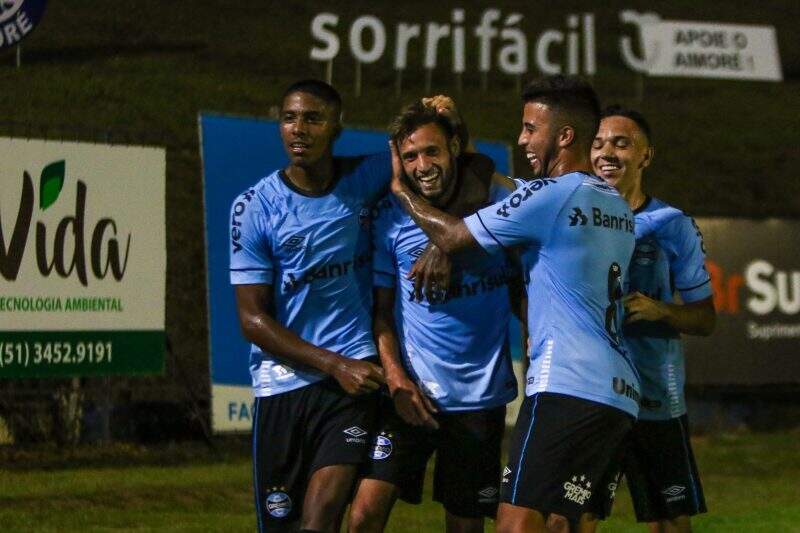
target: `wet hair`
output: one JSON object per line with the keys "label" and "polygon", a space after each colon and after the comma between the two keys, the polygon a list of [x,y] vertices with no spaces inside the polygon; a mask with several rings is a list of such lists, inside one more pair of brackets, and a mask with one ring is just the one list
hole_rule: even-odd
{"label": "wet hair", "polygon": [[599,126],[600,116],[600,104],[596,93],[589,83],[575,76],[553,75],[534,81],[527,85],[522,94],[523,103],[539,102],[545,104],[557,113],[563,116],[566,122],[575,128],[577,140],[582,143],[588,148],[594,138]]}
{"label": "wet hair", "polygon": [[641,113],[637,111],[618,104],[614,104],[605,108],[601,113],[601,119],[614,116],[619,116],[627,118],[633,121],[645,136],[649,145],[651,142],[651,129],[649,123]]}
{"label": "wet hair", "polygon": [[445,116],[437,112],[433,107],[427,106],[418,100],[402,109],[400,113],[394,118],[389,127],[389,133],[392,140],[399,144],[421,127],[430,124],[436,124],[444,134],[449,147],[451,141],[456,134],[455,128],[450,120]]}
{"label": "wet hair", "polygon": [[338,91],[329,84],[320,80],[312,79],[305,79],[294,83],[285,90],[281,99],[282,103],[289,95],[300,92],[313,95],[330,105],[334,107],[335,116],[339,121],[342,108],[342,100]]}

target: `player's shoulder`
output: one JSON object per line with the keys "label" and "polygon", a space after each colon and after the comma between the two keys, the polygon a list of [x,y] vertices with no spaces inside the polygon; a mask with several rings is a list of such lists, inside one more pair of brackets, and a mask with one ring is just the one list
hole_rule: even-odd
{"label": "player's shoulder", "polygon": [[388,150],[385,151],[361,155],[345,156],[338,156],[334,157],[334,161],[342,177],[360,175],[365,173],[370,174],[378,170],[382,170],[391,166],[391,156]]}
{"label": "player's shoulder", "polygon": [[232,211],[238,215],[242,215],[246,212],[253,210],[258,210],[265,211],[270,209],[271,201],[281,194],[279,183],[280,183],[279,170],[276,170],[240,192],[234,199],[232,203]]}
{"label": "player's shoulder", "polygon": [[637,226],[637,238],[652,234],[661,239],[680,236],[689,233],[696,233],[695,222],[691,216],[683,211],[655,197],[648,197],[644,205],[635,211],[635,218]]}
{"label": "player's shoulder", "polygon": [[402,225],[410,218],[405,211],[400,203],[392,193],[388,193],[379,200],[372,209],[372,219],[378,224],[384,227]]}

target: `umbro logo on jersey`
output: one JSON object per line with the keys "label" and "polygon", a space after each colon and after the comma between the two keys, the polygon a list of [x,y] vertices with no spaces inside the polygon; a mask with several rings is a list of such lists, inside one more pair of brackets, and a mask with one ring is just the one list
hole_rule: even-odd
{"label": "umbro logo on jersey", "polygon": [[410,254],[409,255],[413,257],[418,258],[424,253],[424,248],[417,248],[408,253]]}
{"label": "umbro logo on jersey", "polygon": [[293,235],[284,241],[282,247],[289,249],[296,249],[301,248],[306,239],[304,235]]}
{"label": "umbro logo on jersey", "polygon": [[479,503],[493,503],[497,501],[498,489],[492,486],[490,486],[483,489],[478,492],[479,497],[478,499]]}
{"label": "umbro logo on jersey", "polygon": [[570,226],[574,226],[578,225],[585,226],[588,221],[588,216],[584,215],[580,208],[574,206],[573,210],[573,214],[569,216]]}
{"label": "umbro logo on jersey", "polygon": [[531,197],[533,193],[551,184],[555,184],[557,180],[550,178],[543,178],[530,181],[525,185],[517,189],[517,191],[505,200],[502,205],[496,212],[498,216],[510,217],[509,209],[513,209],[519,207],[523,202]]}

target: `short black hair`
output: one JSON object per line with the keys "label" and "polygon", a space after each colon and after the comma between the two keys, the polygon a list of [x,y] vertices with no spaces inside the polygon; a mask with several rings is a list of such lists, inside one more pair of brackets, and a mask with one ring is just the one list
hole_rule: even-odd
{"label": "short black hair", "polygon": [[600,104],[596,93],[589,83],[576,76],[554,75],[530,82],[522,93],[523,103],[538,102],[543,103],[558,113],[563,113],[576,130],[577,138],[589,147],[599,127],[600,115]]}
{"label": "short black hair", "polygon": [[648,143],[652,143],[652,138],[650,125],[643,115],[638,111],[618,104],[614,104],[605,108],[601,113],[601,119],[613,116],[619,116],[627,118],[633,121],[644,134]]}
{"label": "short black hair", "polygon": [[455,129],[451,121],[445,116],[437,112],[433,107],[425,105],[419,100],[403,108],[399,114],[394,118],[389,127],[390,136],[393,141],[399,144],[403,141],[419,128],[428,124],[436,124],[441,129],[445,136],[448,146],[456,133]]}
{"label": "short black hair", "polygon": [[281,100],[282,104],[288,96],[294,93],[300,92],[310,94],[333,106],[336,112],[335,115],[338,121],[342,108],[342,100],[338,91],[329,84],[323,81],[315,79],[304,79],[296,82],[290,85],[284,92]]}

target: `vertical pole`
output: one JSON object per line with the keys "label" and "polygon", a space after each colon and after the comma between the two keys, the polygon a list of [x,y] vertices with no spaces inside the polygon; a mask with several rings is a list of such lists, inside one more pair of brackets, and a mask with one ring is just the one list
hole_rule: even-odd
{"label": "vertical pole", "polygon": [[332,85],[333,67],[333,59],[330,59],[326,64],[326,82],[330,85]]}
{"label": "vertical pole", "polygon": [[356,98],[360,98],[362,93],[361,66],[361,62],[356,60],[355,69],[355,94]]}

